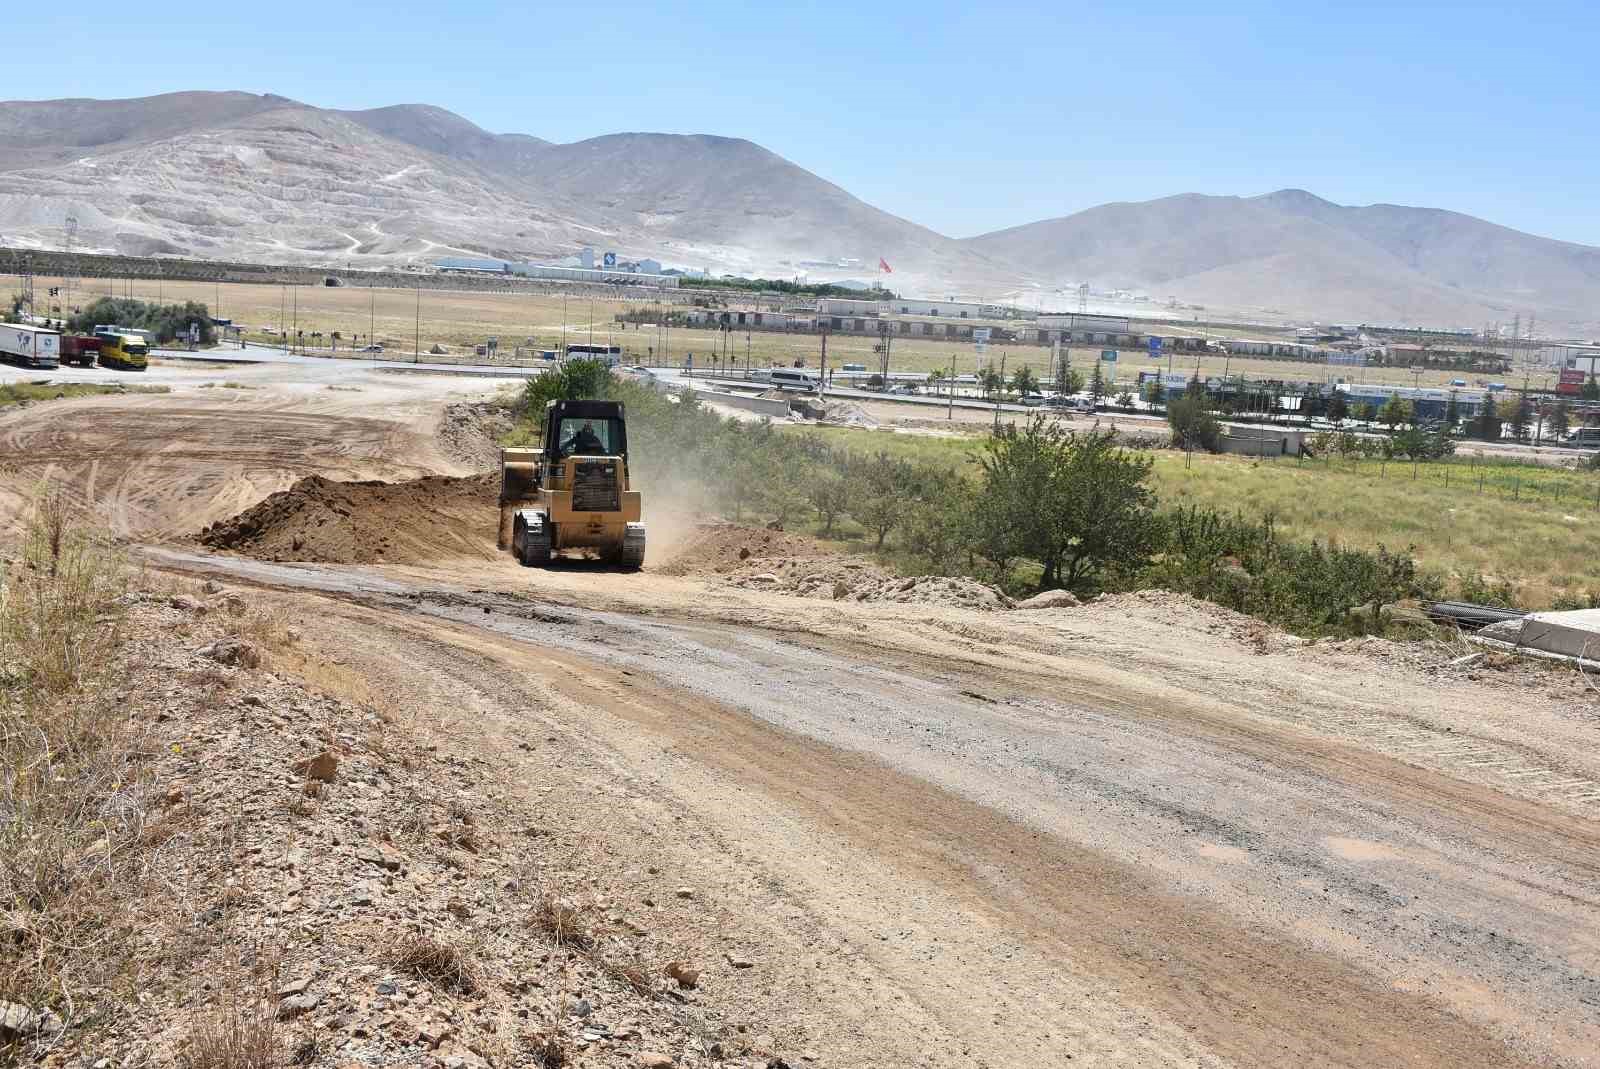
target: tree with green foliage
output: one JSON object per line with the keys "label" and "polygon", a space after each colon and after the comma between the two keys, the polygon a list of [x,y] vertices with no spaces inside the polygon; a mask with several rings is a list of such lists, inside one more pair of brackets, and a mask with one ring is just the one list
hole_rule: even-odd
{"label": "tree with green foliage", "polygon": [[1509,422],[1510,426],[1511,437],[1518,442],[1526,442],[1530,435],[1530,425],[1532,421],[1532,412],[1527,390],[1525,388],[1519,392],[1517,401],[1513,408]]}
{"label": "tree with green foliage", "polygon": [[102,297],[96,300],[67,321],[67,330],[88,334],[98,324],[109,324],[149,331],[156,343],[161,344],[188,337],[191,325],[198,327],[201,343],[214,344],[215,336],[207,306],[199,302],[159,305],[135,299]]}
{"label": "tree with green foliage", "polygon": [[903,520],[907,508],[914,498],[915,472],[909,463],[884,451],[880,451],[869,457],[858,458],[851,463],[847,478],[851,481],[848,490],[852,517],[876,536],[876,547],[881,550],[888,534]]}
{"label": "tree with green foliage", "polygon": [[1167,409],[1167,419],[1173,433],[1173,446],[1185,449],[1198,449],[1210,452],[1219,452],[1221,447],[1222,428],[1215,416],[1209,411],[1203,398],[1187,394],[1169,403]]}
{"label": "tree with green foliage", "polygon": [[1597,381],[1596,374],[1591,370],[1591,374],[1582,387],[1580,394],[1581,399],[1588,401],[1600,401],[1600,381]]}
{"label": "tree with green foliage", "polygon": [[1011,389],[1020,397],[1026,397],[1040,392],[1038,379],[1030,367],[1024,366],[1016,371],[1012,378]]}
{"label": "tree with green foliage", "polygon": [[807,500],[825,522],[820,535],[827,537],[831,535],[837,518],[849,512],[850,504],[849,495],[850,483],[836,468],[826,465],[819,465],[810,474],[806,489]]}
{"label": "tree with green foliage", "polygon": [[1327,418],[1336,425],[1342,424],[1348,417],[1348,405],[1343,391],[1335,389],[1332,393],[1327,406]]}
{"label": "tree with green foliage", "polygon": [[1164,402],[1165,392],[1163,384],[1159,378],[1153,378],[1146,381],[1141,389],[1142,398],[1146,404],[1153,408],[1161,406]]}
{"label": "tree with green foliage", "polygon": [[1003,381],[998,371],[993,366],[986,366],[978,372],[977,377],[978,384],[984,398],[988,399],[995,397],[1003,388]]}
{"label": "tree with green foliage", "polygon": [[1567,402],[1563,399],[1557,401],[1546,423],[1546,433],[1553,438],[1562,438],[1570,431],[1570,416]]}
{"label": "tree with green foliage", "polygon": [[1397,394],[1393,394],[1380,411],[1379,418],[1388,428],[1392,435],[1398,425],[1411,422],[1411,406],[1400,398]]}
{"label": "tree with green foliage", "polygon": [[1059,376],[1055,384],[1057,395],[1068,396],[1075,395],[1084,389],[1085,381],[1082,373],[1074,368],[1066,367],[1063,375]]}
{"label": "tree with green foliage", "polygon": [[1502,428],[1493,393],[1485,393],[1483,403],[1475,420],[1475,434],[1479,439],[1492,442],[1500,440]]}
{"label": "tree with green foliage", "polygon": [[1102,371],[1100,360],[1095,360],[1092,375],[1088,387],[1092,404],[1098,407],[1106,392],[1106,383]]}
{"label": "tree with green foliage", "polygon": [[946,374],[944,370],[940,368],[935,368],[928,375],[926,382],[928,389],[934,393],[937,394],[945,380]]}
{"label": "tree with green foliage", "polygon": [[991,561],[1026,557],[1042,564],[1039,589],[1065,588],[1088,589],[1107,571],[1131,572],[1143,566],[1157,545],[1161,526],[1154,512],[1155,496],[1147,484],[1154,461],[1117,446],[1113,432],[1077,434],[1040,415],[1021,428],[1007,427],[988,437],[980,462],[984,476],[978,495],[982,510],[995,518],[979,536],[998,537],[1002,544],[982,550]]}
{"label": "tree with green foliage", "polygon": [[528,380],[522,391],[520,406],[523,414],[542,428],[547,403],[553,400],[605,399],[612,396],[616,383],[614,375],[605,362],[597,359],[580,358],[562,361],[554,367]]}
{"label": "tree with green foliage", "polygon": [[1369,424],[1377,422],[1379,418],[1378,409],[1376,404],[1369,402],[1362,405],[1359,412],[1359,419],[1363,422]]}
{"label": "tree with green foliage", "polygon": [[1124,390],[1116,396],[1116,404],[1120,407],[1126,409],[1132,409],[1135,404],[1135,399],[1132,391]]}
{"label": "tree with green foliage", "polygon": [[1460,422],[1459,403],[1456,391],[1452,390],[1448,398],[1445,416],[1445,426],[1448,431],[1454,431]]}

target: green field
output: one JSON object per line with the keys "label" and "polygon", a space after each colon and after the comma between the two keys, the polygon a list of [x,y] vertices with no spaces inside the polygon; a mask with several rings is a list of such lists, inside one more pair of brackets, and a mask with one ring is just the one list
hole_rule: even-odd
{"label": "green field", "polygon": [[[1414,546],[1420,564],[1451,579],[1449,590],[1458,594],[1477,577],[1511,584],[1519,602],[1533,609],[1600,591],[1600,473],[1462,459],[1415,465],[1374,460],[1269,460],[1164,451],[1154,451],[1154,483],[1163,505],[1195,504],[1257,516],[1272,514],[1282,533],[1301,540],[1335,540],[1358,548]],[[837,444],[864,451],[885,450],[905,458],[968,467],[981,450],[981,436],[949,437],[835,428],[804,428],[790,432],[822,435]]]}
{"label": "green field", "polygon": [[166,393],[170,390],[165,386],[106,384],[45,384],[16,383],[0,385],[0,409],[14,405],[105,394],[136,393]]}

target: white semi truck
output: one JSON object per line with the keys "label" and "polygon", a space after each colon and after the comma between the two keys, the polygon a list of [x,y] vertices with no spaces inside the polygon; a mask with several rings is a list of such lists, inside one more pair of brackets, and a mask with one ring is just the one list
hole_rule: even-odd
{"label": "white semi truck", "polygon": [[7,362],[35,368],[55,368],[59,367],[60,333],[54,330],[31,325],[6,323],[0,325],[0,358]]}

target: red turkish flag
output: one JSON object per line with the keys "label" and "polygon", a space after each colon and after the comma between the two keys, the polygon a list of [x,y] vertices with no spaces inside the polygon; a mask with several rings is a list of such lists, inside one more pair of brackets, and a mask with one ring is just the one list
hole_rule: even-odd
{"label": "red turkish flag", "polygon": [[879,265],[879,269],[885,273],[892,273],[892,269],[884,259],[880,258]]}

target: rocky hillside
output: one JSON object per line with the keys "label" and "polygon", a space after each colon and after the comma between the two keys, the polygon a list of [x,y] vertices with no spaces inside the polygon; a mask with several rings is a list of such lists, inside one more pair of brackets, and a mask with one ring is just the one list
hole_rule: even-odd
{"label": "rocky hillside", "polygon": [[980,277],[992,283],[1008,274],[958,242],[869,206],[835,185],[748,141],[699,135],[619,134],[558,146],[524,134],[492,134],[437,106],[405,105],[361,111],[323,110],[280,97],[232,93],[184,93],[125,101],[0,102],[0,244],[59,248],[69,213],[80,220],[80,246],[96,250],[289,262],[424,262],[448,253],[534,259],[561,256],[588,244],[696,267],[793,276],[801,261],[857,258],[867,274],[880,256],[892,262],[901,278],[945,290]]}

